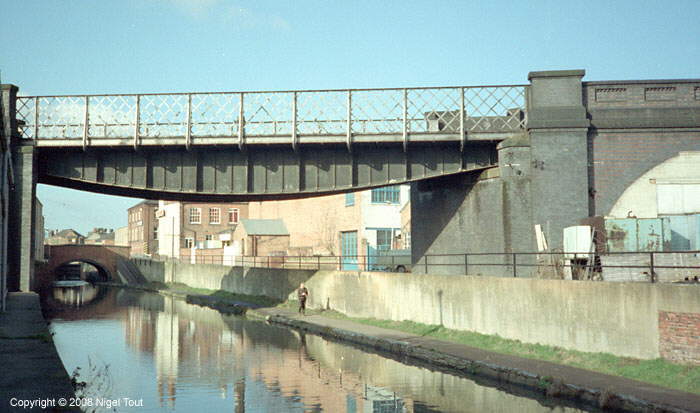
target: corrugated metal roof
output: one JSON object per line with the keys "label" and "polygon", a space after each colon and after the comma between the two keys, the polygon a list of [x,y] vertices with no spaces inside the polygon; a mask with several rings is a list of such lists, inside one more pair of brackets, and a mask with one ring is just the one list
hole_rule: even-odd
{"label": "corrugated metal roof", "polygon": [[252,235],[289,235],[289,234],[283,220],[279,219],[241,219],[241,221],[247,234]]}

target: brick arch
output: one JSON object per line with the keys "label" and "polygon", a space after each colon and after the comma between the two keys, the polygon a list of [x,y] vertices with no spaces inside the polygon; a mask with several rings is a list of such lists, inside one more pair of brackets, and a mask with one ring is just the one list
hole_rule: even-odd
{"label": "brick arch", "polygon": [[73,261],[86,262],[105,272],[112,281],[120,281],[117,277],[117,263],[119,259],[128,258],[130,253],[130,248],[128,247],[93,245],[53,245],[49,247],[49,259],[48,264],[39,272],[35,289],[41,289],[47,287],[54,279],[56,269],[63,265]]}
{"label": "brick arch", "polygon": [[55,266],[51,265],[51,271],[55,273],[57,269],[72,262],[77,262],[90,264],[96,268],[100,274],[110,281],[114,281],[118,279],[117,275],[103,264],[92,259],[86,258],[81,258],[79,259],[71,259],[65,262],[56,264]]}

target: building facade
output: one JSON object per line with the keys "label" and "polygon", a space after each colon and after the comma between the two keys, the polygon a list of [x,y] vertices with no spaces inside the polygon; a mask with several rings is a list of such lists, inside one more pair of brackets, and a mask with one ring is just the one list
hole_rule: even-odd
{"label": "building facade", "polygon": [[95,228],[89,232],[85,239],[85,244],[96,245],[114,245],[115,241],[115,234],[112,229],[102,228]]}
{"label": "building facade", "polygon": [[76,231],[72,229],[65,229],[60,231],[52,230],[48,232],[48,236],[45,240],[44,243],[48,245],[54,245],[77,244],[84,244],[85,240],[85,237]]}
{"label": "building facade", "polygon": [[129,247],[129,229],[128,225],[123,227],[117,228],[114,232],[114,246],[124,246]]}
{"label": "building facade", "polygon": [[131,255],[150,255],[158,252],[158,220],[155,213],[158,209],[158,201],[145,200],[128,209],[128,239]]}
{"label": "building facade", "polygon": [[233,233],[242,219],[248,217],[248,203],[203,203],[168,201],[159,201],[157,216],[160,233],[160,242],[158,248],[158,254],[167,257],[190,257],[192,249],[205,250],[220,250],[230,245]]}
{"label": "building facade", "polygon": [[250,203],[249,215],[251,219],[280,219],[285,223],[290,235],[288,255],[343,256],[343,268],[365,267],[369,265],[367,256],[373,256],[382,251],[399,247],[396,241],[406,229],[402,228],[401,210],[409,202],[410,192],[410,185],[398,185],[351,193],[293,200],[257,202]]}

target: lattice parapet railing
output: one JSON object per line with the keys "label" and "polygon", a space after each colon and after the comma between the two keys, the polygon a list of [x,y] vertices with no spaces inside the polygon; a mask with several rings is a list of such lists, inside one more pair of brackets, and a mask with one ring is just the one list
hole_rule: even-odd
{"label": "lattice parapet railing", "polygon": [[230,137],[241,139],[245,136],[256,137],[374,135],[395,135],[443,133],[508,132],[526,128],[526,85],[499,86],[300,91],[157,94],[17,97],[17,112],[21,136],[27,139],[94,139],[117,138],[125,139]]}

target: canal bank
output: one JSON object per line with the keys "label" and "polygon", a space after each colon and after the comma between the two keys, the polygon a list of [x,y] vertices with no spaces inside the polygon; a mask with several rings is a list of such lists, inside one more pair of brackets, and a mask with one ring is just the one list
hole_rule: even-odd
{"label": "canal bank", "polygon": [[484,376],[500,382],[513,384],[540,391],[548,396],[580,402],[603,409],[648,412],[700,412],[700,396],[624,378],[612,376],[563,365],[507,355],[434,339],[318,315],[301,316],[292,310],[281,308],[260,308],[246,312],[250,316],[262,317],[271,323],[284,325],[329,339],[343,341],[393,354],[403,361],[414,360],[447,371],[466,376]]}
{"label": "canal bank", "polygon": [[46,322],[42,314],[39,296],[34,293],[8,293],[6,312],[0,312],[0,365],[2,369],[0,376],[0,411],[40,411],[81,411],[70,407],[70,402],[75,396],[71,381],[57,352]]}
{"label": "canal bank", "polygon": [[189,303],[201,305],[227,313],[244,314],[250,317],[263,319],[271,323],[289,327],[335,341],[348,343],[383,354],[403,362],[407,361],[431,368],[470,378],[483,377],[497,383],[510,384],[554,398],[580,403],[596,408],[629,411],[654,412],[700,412],[700,396],[642,382],[548,362],[507,355],[418,335],[356,323],[349,320],[325,317],[323,313],[303,316],[288,308],[274,307],[245,308],[245,302],[203,294],[138,287],[182,299]]}

